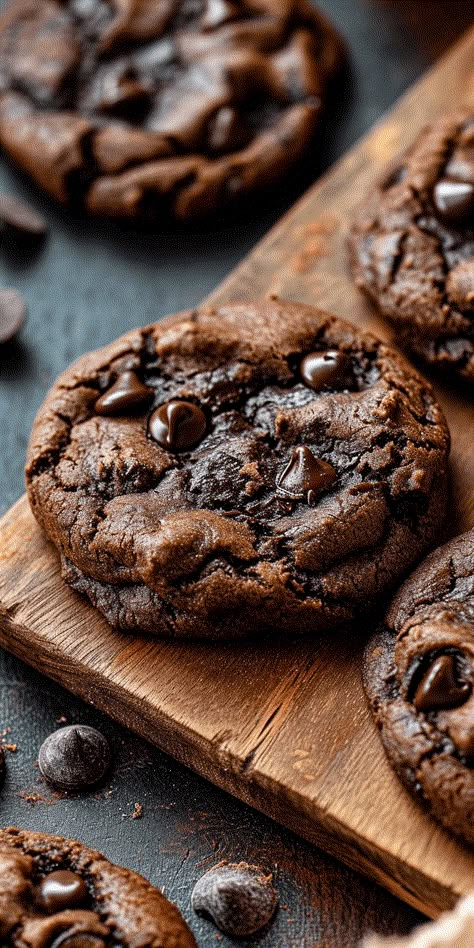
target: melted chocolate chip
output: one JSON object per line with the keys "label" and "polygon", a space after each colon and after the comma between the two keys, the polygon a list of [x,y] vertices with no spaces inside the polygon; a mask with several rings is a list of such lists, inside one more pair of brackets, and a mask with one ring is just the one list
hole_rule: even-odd
{"label": "melted chocolate chip", "polygon": [[308,447],[300,446],[295,448],[289,461],[284,469],[277,477],[277,491],[284,496],[296,499],[303,499],[306,495],[308,503],[312,503],[316,495],[329,488],[335,482],[337,475],[335,469],[328,463],[316,457]]}
{"label": "melted chocolate chip", "polygon": [[92,933],[84,932],[68,933],[70,932],[64,932],[50,944],[50,948],[106,948],[106,941],[100,936]]}
{"label": "melted chocolate chip", "polygon": [[88,891],[83,879],[78,875],[68,870],[59,870],[51,873],[42,880],[38,889],[38,900],[40,907],[51,913],[79,907],[83,905],[88,895]]}
{"label": "melted chocolate chip", "polygon": [[338,350],[326,350],[328,351],[311,353],[302,360],[300,368],[301,377],[306,385],[316,391],[320,391],[325,388],[343,388],[350,384],[350,374],[351,360],[346,354]]}
{"label": "melted chocolate chip", "polygon": [[465,221],[474,214],[474,185],[469,182],[456,181],[447,179],[441,179],[435,186],[433,190],[433,200],[438,215],[449,223],[461,223]]}
{"label": "melted chocolate chip", "polygon": [[30,241],[36,241],[42,238],[46,234],[47,226],[45,219],[31,207],[18,199],[12,196],[5,194],[0,194],[0,224],[5,230],[8,235]]}
{"label": "melted chocolate chip", "polygon": [[251,935],[267,925],[273,916],[278,903],[278,896],[272,885],[272,878],[256,867],[242,863],[219,865],[205,873],[197,882],[192,893],[192,908],[199,914],[210,917],[216,926],[222,931],[232,936],[239,937]]}
{"label": "melted chocolate chip", "polygon": [[135,372],[130,369],[119,374],[115,382],[96,402],[95,409],[98,414],[108,416],[128,414],[149,402],[152,396],[152,390],[142,384]]}
{"label": "melted chocolate chip", "polygon": [[472,691],[472,686],[466,681],[461,681],[458,675],[454,656],[450,654],[443,654],[433,659],[417,686],[413,698],[413,703],[417,710],[427,712],[458,707],[467,701]]}
{"label": "melted chocolate chip", "polygon": [[4,289],[0,291],[0,345],[10,341],[15,337],[22,327],[26,319],[27,313],[27,308],[25,300],[19,292],[13,289]]}
{"label": "melted chocolate chip", "polygon": [[234,108],[228,107],[224,107],[219,109],[210,122],[208,129],[208,144],[212,151],[221,152],[238,149],[243,147],[251,140],[251,130],[245,124],[238,112]]}
{"label": "melted chocolate chip", "polygon": [[161,405],[151,414],[149,421],[149,432],[152,438],[168,450],[174,452],[187,451],[194,447],[204,436],[207,426],[206,418],[202,410],[193,403],[175,400]]}
{"label": "melted chocolate chip", "polygon": [[83,725],[71,725],[59,729],[47,737],[40,749],[38,761],[41,773],[49,782],[63,790],[78,791],[94,786],[102,780],[109,769],[111,758],[110,748],[105,737],[96,729]]}

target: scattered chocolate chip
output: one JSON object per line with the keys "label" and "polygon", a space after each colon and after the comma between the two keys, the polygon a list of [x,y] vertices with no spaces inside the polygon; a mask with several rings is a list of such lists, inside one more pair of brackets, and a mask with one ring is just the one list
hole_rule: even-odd
{"label": "scattered chocolate chip", "polygon": [[25,240],[36,241],[42,238],[47,233],[47,224],[44,218],[29,205],[15,197],[5,194],[0,194],[0,226],[8,235]]}
{"label": "scattered chocolate chip", "polygon": [[338,350],[326,350],[328,351],[311,353],[302,360],[300,368],[301,377],[306,385],[316,391],[320,391],[326,388],[345,388],[351,383],[351,361],[348,355]]}
{"label": "scattered chocolate chip", "polygon": [[85,725],[69,725],[54,732],[46,738],[40,749],[38,762],[41,773],[51,784],[63,790],[78,791],[94,786],[102,780],[109,769],[111,758],[110,748],[106,739],[100,732],[93,728]]}
{"label": "scattered chocolate chip", "polygon": [[299,446],[293,450],[291,458],[282,472],[278,475],[276,483],[278,494],[295,499],[302,499],[306,496],[309,504],[313,501],[316,495],[330,487],[336,479],[337,473],[331,465],[315,456],[307,446]]}
{"label": "scattered chocolate chip", "polygon": [[417,710],[424,711],[433,711],[458,707],[467,701],[471,694],[473,688],[469,682],[460,680],[458,675],[454,656],[450,654],[443,654],[433,659],[417,686],[413,699],[413,703]]}
{"label": "scattered chocolate chip", "polygon": [[152,438],[164,447],[173,452],[187,451],[194,447],[203,437],[207,428],[206,418],[202,410],[192,403],[176,400],[163,404],[152,413],[149,420],[149,432]]}
{"label": "scattered chocolate chip", "polygon": [[433,190],[433,199],[435,207],[440,217],[441,217],[449,223],[461,223],[474,213],[474,185],[469,182],[455,181],[447,179],[441,179],[435,186]]}
{"label": "scattered chocolate chip", "polygon": [[84,881],[79,875],[68,870],[57,870],[44,877],[38,887],[37,900],[41,908],[50,913],[58,912],[79,907],[83,905],[88,896],[88,891]]}
{"label": "scattered chocolate chip", "polygon": [[0,744],[0,784],[4,779],[6,770],[6,766],[5,753],[3,748]]}
{"label": "scattered chocolate chip", "polygon": [[136,373],[130,369],[119,374],[115,382],[96,402],[95,409],[98,414],[108,416],[127,414],[149,402],[153,394],[151,389],[142,384]]}
{"label": "scattered chocolate chip", "polygon": [[237,937],[248,936],[260,930],[273,918],[278,902],[278,896],[272,885],[272,876],[263,874],[260,868],[243,863],[237,864],[228,864],[222,863],[205,873],[198,881],[193,890],[191,899],[193,909],[199,914],[209,916],[217,927],[226,934]]}
{"label": "scattered chocolate chip", "polygon": [[63,932],[59,937],[54,940],[49,948],[106,948],[106,941],[101,937],[95,934],[86,932],[78,932],[74,933],[68,932]]}
{"label": "scattered chocolate chip", "polygon": [[27,305],[22,295],[14,289],[0,289],[0,345],[12,340],[18,333],[21,329],[26,319],[27,313]]}

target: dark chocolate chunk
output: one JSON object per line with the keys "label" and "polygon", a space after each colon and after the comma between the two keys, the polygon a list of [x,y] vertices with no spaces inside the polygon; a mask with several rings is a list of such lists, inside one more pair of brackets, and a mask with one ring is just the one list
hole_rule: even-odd
{"label": "dark chocolate chunk", "polygon": [[4,228],[7,233],[18,238],[34,241],[41,239],[47,233],[47,224],[44,218],[29,205],[17,198],[6,194],[0,194],[0,228]]}
{"label": "dark chocolate chunk", "polygon": [[84,932],[65,931],[51,943],[50,948],[106,948],[107,942],[100,936],[92,933]]}
{"label": "dark chocolate chunk", "polygon": [[441,217],[449,223],[457,224],[461,223],[474,215],[474,185],[469,182],[454,181],[447,179],[442,179],[436,183],[433,192],[433,199],[437,213]]}
{"label": "dark chocolate chunk", "polygon": [[264,874],[260,868],[243,863],[237,864],[228,864],[222,863],[205,873],[197,882],[192,893],[192,907],[197,913],[210,917],[216,926],[226,934],[236,937],[248,936],[260,930],[269,923],[275,912],[278,902],[278,896],[272,884],[272,876]]}
{"label": "dark chocolate chunk", "polygon": [[153,439],[170,451],[175,452],[187,451],[194,447],[204,436],[207,426],[206,418],[202,410],[192,403],[178,400],[173,400],[158,407],[151,415],[149,421],[149,432]]}
{"label": "dark chocolate chunk", "polygon": [[309,504],[313,501],[316,495],[329,488],[336,481],[337,474],[334,468],[326,462],[317,458],[307,446],[298,446],[294,450],[290,459],[283,471],[277,476],[277,492],[283,495],[295,499],[302,499],[306,496]]}
{"label": "dark chocolate chunk", "polygon": [[126,415],[133,412],[138,408],[143,406],[149,402],[152,396],[152,390],[141,383],[135,371],[127,370],[119,374],[114,384],[96,401],[95,409],[98,414],[107,416]]}
{"label": "dark chocolate chunk", "polygon": [[471,695],[472,687],[469,682],[461,680],[458,675],[454,656],[450,654],[442,654],[433,659],[417,687],[413,699],[413,703],[417,710],[427,712],[458,707],[466,702]]}
{"label": "dark chocolate chunk", "polygon": [[40,907],[51,913],[58,912],[82,906],[87,898],[88,892],[85,882],[80,876],[70,870],[57,870],[44,877],[38,888],[38,900]]}
{"label": "dark chocolate chunk", "polygon": [[320,391],[326,388],[345,388],[350,382],[350,375],[351,361],[348,355],[339,350],[325,350],[327,351],[310,353],[301,361],[300,372],[304,383],[315,391]]}
{"label": "dark chocolate chunk", "polygon": [[243,147],[249,142],[252,133],[236,109],[229,107],[220,108],[209,123],[208,134],[208,142],[211,149],[216,152],[223,152]]}
{"label": "dark chocolate chunk", "polygon": [[27,313],[27,305],[22,295],[16,289],[0,289],[0,344],[11,341],[20,331],[26,319]]}
{"label": "dark chocolate chunk", "polygon": [[104,778],[110,766],[111,758],[110,748],[106,739],[98,730],[85,725],[69,725],[54,732],[45,740],[40,749],[39,756],[40,771],[47,780],[58,788],[71,791],[79,791],[96,785]]}

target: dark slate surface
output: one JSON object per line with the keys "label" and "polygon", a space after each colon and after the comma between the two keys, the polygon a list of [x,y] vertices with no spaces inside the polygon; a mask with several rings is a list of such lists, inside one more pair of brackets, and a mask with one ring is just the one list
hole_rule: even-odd
{"label": "dark slate surface", "polygon": [[[22,491],[25,448],[34,414],[55,376],[76,356],[109,341],[127,329],[196,303],[227,274],[315,177],[347,149],[459,34],[470,22],[470,3],[434,0],[321,0],[321,5],[339,27],[351,48],[351,64],[336,92],[318,149],[274,196],[256,205],[240,220],[224,218],[190,232],[142,233],[115,225],[72,219],[35,190],[1,158],[0,189],[25,196],[47,215],[52,231],[43,248],[34,257],[13,253],[4,243],[0,248],[0,286],[17,286],[27,297],[31,316],[20,340],[0,352],[0,511],[6,510]],[[5,654],[0,654],[0,728],[12,728],[5,740],[18,743],[18,752],[8,754],[8,775],[1,797],[1,823],[72,835],[105,852],[110,858],[142,872],[177,902],[193,928],[200,946],[235,943],[218,935],[210,923],[198,920],[190,910],[190,889],[201,872],[221,858],[256,862],[274,871],[282,906],[272,927],[259,938],[245,943],[278,948],[356,945],[363,931],[371,927],[387,932],[405,931],[417,921],[416,914],[373,885],[216,789]],[[40,783],[35,763],[39,745],[62,717],[99,726],[112,742],[116,759],[111,781],[99,794],[61,800]],[[142,819],[130,819],[136,801],[143,805]]]}

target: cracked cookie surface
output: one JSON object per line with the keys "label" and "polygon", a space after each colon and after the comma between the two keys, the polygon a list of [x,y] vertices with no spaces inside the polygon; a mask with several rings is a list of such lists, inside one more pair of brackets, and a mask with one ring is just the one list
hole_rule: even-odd
{"label": "cracked cookie surface", "polygon": [[58,201],[80,206],[93,215],[161,219],[170,215],[185,219],[207,214],[280,177],[300,157],[314,135],[329,80],[341,61],[342,43],[326,19],[306,0],[151,0],[9,0],[0,15],[0,143],[8,154]]}
{"label": "cracked cookie surface", "polygon": [[396,327],[398,341],[429,364],[474,383],[474,116],[464,113],[441,118],[423,132],[413,147],[390,171],[363,206],[353,225],[350,242],[354,277],[359,287],[367,292],[380,310]]}
{"label": "cracked cookie surface", "polygon": [[367,695],[390,762],[409,789],[423,800],[435,818],[469,842],[474,844],[474,529],[433,552],[401,587],[389,609],[383,626],[367,646],[364,672]]}
{"label": "cracked cookie surface", "polygon": [[196,948],[195,940],[176,907],[143,877],[129,870],[112,864],[102,855],[85,847],[79,842],[61,837],[9,828],[0,831],[0,935],[3,945],[14,945],[18,948],[139,948]]}
{"label": "cracked cookie surface", "polygon": [[131,332],[106,348],[81,358],[59,378],[39,412],[31,436],[26,473],[29,498],[34,514],[60,552],[64,580],[89,598],[114,627],[158,635],[227,639],[251,635],[317,633],[351,621],[392,588],[439,536],[445,509],[449,433],[431,388],[393,349],[345,322],[312,307],[270,300],[195,310]]}

